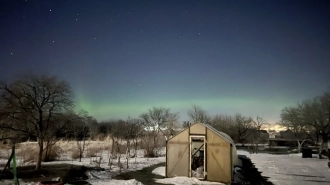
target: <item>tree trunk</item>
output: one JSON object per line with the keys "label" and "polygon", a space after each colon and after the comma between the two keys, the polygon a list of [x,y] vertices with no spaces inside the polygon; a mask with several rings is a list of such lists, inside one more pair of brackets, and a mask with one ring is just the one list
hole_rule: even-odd
{"label": "tree trunk", "polygon": [[44,140],[42,135],[40,138],[39,136],[39,141],[38,143],[39,147],[38,160],[37,158],[36,170],[41,170],[42,154],[43,154],[44,144]]}
{"label": "tree trunk", "polygon": [[322,156],[322,152],[324,149],[327,153],[328,151],[328,135],[322,135],[322,141],[319,151],[319,158],[322,159],[323,158]]}
{"label": "tree trunk", "polygon": [[138,144],[138,139],[136,139],[134,145],[135,150],[135,154],[133,155],[137,156],[137,150],[138,146],[137,148]]}
{"label": "tree trunk", "polygon": [[127,170],[129,168],[129,164],[130,152],[130,143],[131,142],[127,141],[126,155],[126,160]]}
{"label": "tree trunk", "polygon": [[301,149],[302,145],[299,140],[298,138],[297,142],[298,148],[297,146],[298,153],[301,153]]}
{"label": "tree trunk", "polygon": [[306,140],[305,138],[301,143],[299,139],[297,139],[298,148],[296,149],[298,149],[298,153],[301,153],[301,149],[303,145],[303,144]]}
{"label": "tree trunk", "polygon": [[121,154],[120,153],[116,155],[118,155],[118,163],[119,171],[120,173],[122,169],[120,168],[122,168],[120,158],[121,160]]}
{"label": "tree trunk", "polygon": [[83,152],[81,147],[77,148],[79,149],[79,162],[81,162],[82,156],[82,154]]}
{"label": "tree trunk", "polygon": [[256,146],[255,151],[256,155],[258,152],[258,146],[259,142],[257,140],[256,142]]}
{"label": "tree trunk", "polygon": [[45,153],[44,160],[42,161],[47,162],[48,161],[49,149],[49,141],[47,141],[46,144],[45,149]]}

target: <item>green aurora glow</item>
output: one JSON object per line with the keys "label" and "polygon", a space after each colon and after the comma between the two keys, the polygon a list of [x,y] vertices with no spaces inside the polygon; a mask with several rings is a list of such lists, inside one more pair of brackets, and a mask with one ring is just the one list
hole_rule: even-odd
{"label": "green aurora glow", "polygon": [[[185,99],[166,101],[157,101],[159,102],[147,101],[142,102],[140,101],[130,102],[116,103],[109,101],[103,101],[103,103],[93,103],[87,99],[81,99],[77,102],[76,107],[77,110],[83,109],[89,112],[89,114],[93,116],[100,121],[110,119],[124,119],[128,117],[138,117],[142,113],[153,107],[161,107],[170,108],[172,112],[179,112],[180,117],[180,121],[189,120],[186,114],[188,109],[193,105],[198,105],[209,112],[210,115],[221,114],[231,114],[240,113],[245,115],[254,117],[258,115],[264,116],[267,121],[272,122],[276,122],[279,118],[274,116],[274,114],[268,112],[275,112],[279,113],[283,107],[283,105],[288,106],[293,103],[288,100],[281,99],[269,101],[267,100],[261,101],[260,99],[256,99],[222,98],[215,98],[213,99],[195,99],[193,100]],[[271,103],[273,105],[270,107],[266,105]],[[254,113],[259,112],[259,115]]]}

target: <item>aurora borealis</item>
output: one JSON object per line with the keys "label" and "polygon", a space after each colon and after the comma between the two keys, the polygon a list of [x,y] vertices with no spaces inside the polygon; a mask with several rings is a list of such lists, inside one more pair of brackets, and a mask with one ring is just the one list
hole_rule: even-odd
{"label": "aurora borealis", "polygon": [[2,0],[0,4],[0,61],[0,80],[10,80],[22,72],[45,73],[58,76],[70,83],[75,94],[76,106],[77,110],[84,109],[100,121],[105,119],[135,117],[156,105],[171,108],[172,112],[180,112],[180,120],[187,120],[186,113],[193,103],[200,106],[212,114],[232,114],[239,113],[249,116],[262,116],[271,123],[278,121],[281,109],[320,94],[329,89],[330,72],[330,3],[326,1],[197,1],[193,0],[187,1],[119,1],[97,0],[93,1],[55,0],[51,1],[39,0]]}

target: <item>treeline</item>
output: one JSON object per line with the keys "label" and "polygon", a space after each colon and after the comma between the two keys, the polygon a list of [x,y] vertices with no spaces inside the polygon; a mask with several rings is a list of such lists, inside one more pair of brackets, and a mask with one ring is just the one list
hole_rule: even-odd
{"label": "treeline", "polygon": [[249,117],[238,113],[234,115],[223,115],[219,114],[214,116],[211,116],[204,110],[200,107],[195,105],[188,111],[188,115],[192,121],[190,122],[186,120],[183,124],[184,127],[190,126],[193,123],[198,122],[205,123],[210,125],[216,129],[225,133],[229,135],[233,139],[235,143],[239,143],[243,144],[248,143],[257,145],[260,143],[267,143],[269,135],[265,129],[264,131],[264,126],[268,124],[262,117],[258,116],[255,118]]}
{"label": "treeline", "polygon": [[[85,111],[75,111],[75,107],[73,99],[74,95],[69,84],[66,81],[60,80],[57,77],[45,75],[39,76],[30,75],[19,78],[10,83],[0,83],[0,129],[2,140],[9,140],[15,143],[27,140],[34,140],[38,142],[39,150],[36,169],[40,169],[42,160],[47,161],[47,154],[51,153],[52,147],[55,143],[61,139],[73,140],[77,141],[80,158],[85,148],[85,141],[94,139],[111,138],[112,144],[112,150],[122,154],[121,148],[122,143],[126,144],[126,151],[133,146],[136,150],[138,146],[145,151],[145,155],[150,157],[159,155],[159,149],[165,145],[165,141],[177,133],[180,126],[178,119],[178,113],[173,113],[170,108],[158,107],[154,107],[141,114],[136,118],[130,118],[119,120],[111,120],[99,122]],[[226,133],[233,138],[236,143],[252,143],[256,146],[260,143],[268,142],[268,134],[263,130],[263,126],[268,123],[260,116],[253,117],[245,116],[240,114],[232,115],[220,115],[210,116],[207,112],[197,105],[193,105],[187,113],[190,119],[182,124],[185,127],[197,122],[209,124],[218,130]],[[330,110],[329,105],[329,92],[325,95],[300,104],[296,107],[284,109],[282,113],[282,123],[288,127],[296,129],[297,135],[302,132],[313,131],[317,132],[326,143],[330,131],[329,114]],[[293,115],[297,118],[291,119]]]}
{"label": "treeline", "polygon": [[38,158],[36,164],[36,169],[40,170],[42,160],[47,161],[48,156],[56,142],[63,138],[70,139],[75,139],[78,143],[80,154],[84,151],[86,138],[90,139],[99,135],[108,136],[112,138],[113,146],[118,148],[122,139],[127,143],[141,141],[140,143],[145,151],[146,156],[157,156],[159,152],[157,150],[166,142],[160,142],[163,137],[164,140],[174,134],[174,126],[177,120],[177,114],[171,113],[170,109],[154,107],[147,112],[142,114],[136,119],[130,118],[126,120],[120,120],[97,123],[97,121],[84,110],[76,112],[73,99],[74,95],[69,84],[65,81],[61,80],[54,76],[41,75],[41,76],[29,75],[17,79],[10,83],[0,83],[0,131],[2,141],[9,140],[13,143],[28,139],[37,141],[39,147]]}
{"label": "treeline", "polygon": [[328,144],[330,133],[330,92],[328,91],[323,94],[296,104],[296,106],[286,107],[282,110],[281,115],[281,124],[287,127],[293,131],[298,144],[298,151],[306,140],[307,139],[314,139],[317,143],[321,142],[321,146],[319,152],[319,157],[322,158],[322,153],[329,155],[329,149]]}
{"label": "treeline", "polygon": [[[42,76],[29,75],[17,79],[10,83],[0,83],[0,130],[2,134],[2,140],[10,140],[14,143],[26,140],[34,140],[38,142],[39,150],[36,169],[41,169],[41,160],[47,160],[48,153],[51,153],[52,148],[58,140],[65,138],[81,141],[98,137],[112,137],[113,147],[119,147],[119,141],[124,140],[129,144],[133,142],[136,147],[138,141],[145,152],[146,156],[157,156],[159,153],[157,149],[164,145],[166,140],[176,134],[178,125],[178,113],[172,113],[169,108],[158,107],[154,107],[143,113],[137,118],[129,118],[125,120],[116,120],[104,121],[99,123],[84,110],[76,112],[73,99],[74,95],[69,84],[65,81],[61,80],[54,76],[40,75]],[[238,114],[234,117],[226,116],[220,116],[210,117],[204,110],[197,106],[194,106],[187,112],[193,123],[198,122],[207,123],[222,131],[226,132],[238,142],[247,142],[249,136],[253,136],[254,142],[260,142],[259,132],[251,132],[252,130],[259,131],[264,123],[263,119],[259,117],[255,120]],[[84,150],[84,142],[77,144],[81,154]]]}

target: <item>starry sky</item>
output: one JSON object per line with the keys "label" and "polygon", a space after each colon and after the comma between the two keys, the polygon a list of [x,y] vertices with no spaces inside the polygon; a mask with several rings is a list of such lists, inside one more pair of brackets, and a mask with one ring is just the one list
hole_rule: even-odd
{"label": "starry sky", "polygon": [[26,72],[55,75],[69,82],[74,92],[77,110],[84,109],[98,120],[136,117],[154,106],[171,108],[172,112],[180,112],[180,121],[187,120],[187,110],[194,104],[201,106],[211,115],[240,113],[249,116],[262,116],[270,123],[278,121],[281,109],[308,98],[321,94],[330,88],[330,1],[278,0],[270,1],[240,0],[236,1],[214,0],[187,1],[161,0],[138,1],[92,0],[0,0],[0,80],[10,81],[19,74]]}

